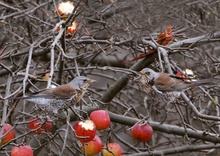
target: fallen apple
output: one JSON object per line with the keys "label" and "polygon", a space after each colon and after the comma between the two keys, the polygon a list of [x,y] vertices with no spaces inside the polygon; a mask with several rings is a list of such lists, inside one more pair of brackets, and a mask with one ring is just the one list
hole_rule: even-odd
{"label": "fallen apple", "polygon": [[81,141],[82,142],[88,142],[94,139],[94,138],[96,134],[96,127],[93,121],[91,120],[84,120],[76,122],[73,126],[74,131],[75,129],[75,134],[77,135],[77,139]]}
{"label": "fallen apple", "polygon": [[93,111],[90,115],[90,119],[95,123],[97,131],[98,130],[103,130],[109,127],[110,125],[110,118],[108,112],[104,110],[97,110]]}

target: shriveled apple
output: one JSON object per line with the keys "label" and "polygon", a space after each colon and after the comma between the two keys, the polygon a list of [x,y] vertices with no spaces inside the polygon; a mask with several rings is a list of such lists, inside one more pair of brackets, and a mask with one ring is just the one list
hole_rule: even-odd
{"label": "shriveled apple", "polygon": [[73,11],[74,10],[74,6],[73,2],[68,1],[66,2],[62,2],[58,4],[57,9],[57,13],[61,16],[66,17],[70,15]]}

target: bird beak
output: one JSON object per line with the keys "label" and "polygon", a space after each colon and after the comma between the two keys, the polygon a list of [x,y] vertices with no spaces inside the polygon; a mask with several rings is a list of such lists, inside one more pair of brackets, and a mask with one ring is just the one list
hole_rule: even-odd
{"label": "bird beak", "polygon": [[88,81],[89,83],[93,83],[97,81],[93,79],[89,79]]}
{"label": "bird beak", "polygon": [[142,71],[140,71],[141,76],[142,75],[145,75],[146,73]]}

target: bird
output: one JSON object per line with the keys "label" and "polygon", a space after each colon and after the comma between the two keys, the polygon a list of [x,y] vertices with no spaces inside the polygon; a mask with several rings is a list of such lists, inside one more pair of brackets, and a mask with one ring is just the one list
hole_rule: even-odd
{"label": "bird", "polygon": [[73,105],[79,102],[82,98],[87,89],[90,85],[92,83],[96,81],[94,80],[84,76],[76,76],[72,81],[67,84],[64,84],[59,86],[55,88],[51,88],[42,90],[38,92],[32,93],[34,94],[29,96],[23,97],[20,98],[23,99],[24,99],[32,103],[38,104],[37,105],[38,107],[49,112],[53,112],[54,114],[58,114],[58,112],[60,109],[64,109],[68,108]]}
{"label": "bird", "polygon": [[188,89],[193,86],[199,86],[204,85],[211,84],[210,80],[208,79],[193,81],[184,81],[182,77],[180,77],[172,75],[165,73],[160,72],[156,72],[153,70],[149,68],[145,68],[140,71],[141,76],[139,85],[140,85],[147,94],[151,96],[151,98],[157,101],[164,102],[170,102],[174,101],[177,97],[179,97],[182,92]]}

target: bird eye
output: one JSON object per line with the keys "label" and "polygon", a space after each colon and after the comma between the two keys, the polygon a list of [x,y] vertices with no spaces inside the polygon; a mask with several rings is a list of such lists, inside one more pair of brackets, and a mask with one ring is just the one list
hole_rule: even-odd
{"label": "bird eye", "polygon": [[84,79],[83,82],[86,83],[87,81],[87,79]]}
{"label": "bird eye", "polygon": [[150,75],[150,72],[146,72],[147,75]]}

